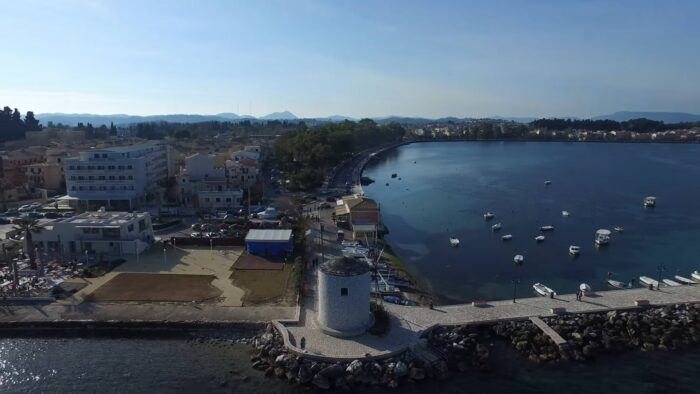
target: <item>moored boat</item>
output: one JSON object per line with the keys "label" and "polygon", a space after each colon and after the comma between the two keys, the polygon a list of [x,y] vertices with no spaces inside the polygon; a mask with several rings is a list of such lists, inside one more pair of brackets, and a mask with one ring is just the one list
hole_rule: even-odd
{"label": "moored boat", "polygon": [[516,264],[521,265],[524,261],[524,256],[519,254],[515,256],[514,257],[514,261]]}
{"label": "moored boat", "polygon": [[658,288],[659,284],[659,282],[658,281],[646,276],[640,276],[639,278],[641,283],[645,284],[647,286],[651,285],[652,286]]}
{"label": "moored boat", "polygon": [[552,182],[549,180],[545,180],[544,183],[546,185],[551,185]]}
{"label": "moored boat", "polygon": [[540,235],[535,237],[536,242],[543,242],[545,240],[545,236],[544,235]]}
{"label": "moored boat", "polygon": [[700,281],[700,272],[696,271],[695,270],[692,274],[691,272],[691,277],[696,280]]}
{"label": "moored boat", "polygon": [[611,279],[608,279],[607,282],[608,285],[614,288],[621,289],[626,289],[627,287],[628,286],[624,283],[623,282]]}
{"label": "moored boat", "polygon": [[676,274],[674,278],[681,283],[691,285],[689,284],[694,284],[698,283],[697,281],[681,276],[677,275]]}
{"label": "moored boat", "polygon": [[591,285],[589,285],[585,283],[581,283],[579,287],[579,290],[585,294],[592,294],[593,292],[590,286]]}
{"label": "moored boat", "polygon": [[645,197],[644,202],[644,206],[648,208],[655,207],[656,203],[656,197],[652,196],[647,196],[649,197]]}
{"label": "moored boat", "polygon": [[617,227],[614,227],[614,231],[615,231],[619,233],[620,233],[624,232],[624,228],[619,226],[615,226]]}
{"label": "moored boat", "polygon": [[569,212],[564,210],[563,212],[562,210],[562,216],[567,217],[571,214]]}
{"label": "moored boat", "polygon": [[483,216],[485,220],[489,220],[494,218],[495,216],[495,214],[491,212],[486,212]]}
{"label": "moored boat", "polygon": [[580,247],[576,245],[570,245],[569,250],[569,254],[576,256],[580,254]]}
{"label": "moored boat", "polygon": [[513,234],[507,234],[502,236],[502,240],[505,241],[511,240],[513,236],[511,235]]}
{"label": "moored boat", "polygon": [[540,283],[534,283],[533,288],[537,294],[541,295],[542,296],[550,296],[551,294],[556,295],[556,292],[555,292],[550,288]]}
{"label": "moored boat", "polygon": [[554,229],[554,227],[550,225],[540,226],[540,231],[546,232],[547,231],[553,231]]}
{"label": "moored boat", "polygon": [[492,231],[497,231],[501,229],[502,228],[502,224],[500,222],[495,224],[492,227]]}
{"label": "moored boat", "polygon": [[596,231],[595,240],[595,244],[598,246],[602,246],[607,245],[610,241],[610,239],[611,231],[606,229],[600,229]]}
{"label": "moored boat", "polygon": [[667,285],[673,287],[681,286],[681,283],[679,283],[670,279],[662,279],[662,282]]}
{"label": "moored boat", "polygon": [[449,240],[452,247],[458,247],[460,243],[459,239],[454,237],[451,237]]}

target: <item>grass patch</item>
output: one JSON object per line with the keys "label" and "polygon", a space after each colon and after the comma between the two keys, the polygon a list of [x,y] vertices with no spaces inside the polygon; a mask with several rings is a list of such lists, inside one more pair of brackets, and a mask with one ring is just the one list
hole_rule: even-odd
{"label": "grass patch", "polygon": [[211,283],[215,277],[211,275],[154,274],[140,273],[120,273],[85,297],[85,301],[96,302],[135,301],[162,302],[188,302],[195,301],[199,302],[212,301],[221,295],[221,291],[215,287]]}
{"label": "grass patch", "polygon": [[244,290],[245,294],[243,301],[243,305],[256,305],[270,303],[284,303],[289,302],[288,294],[291,280],[293,275],[294,264],[286,264],[283,270],[235,270],[230,277],[234,285]]}

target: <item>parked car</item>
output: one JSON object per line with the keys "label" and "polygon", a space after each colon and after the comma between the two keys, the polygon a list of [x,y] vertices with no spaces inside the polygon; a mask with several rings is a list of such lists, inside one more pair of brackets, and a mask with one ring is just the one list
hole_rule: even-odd
{"label": "parked car", "polygon": [[17,216],[19,213],[18,209],[14,208],[10,208],[12,209],[9,209],[2,215],[7,216]]}
{"label": "parked car", "polygon": [[194,232],[190,234],[190,237],[195,238],[200,238],[202,237],[202,233],[198,232]]}
{"label": "parked car", "polygon": [[196,231],[200,231],[202,227],[202,224],[198,223],[196,223],[191,225],[191,229]]}
{"label": "parked car", "polygon": [[60,217],[59,213],[53,212],[49,212],[44,214],[44,217],[50,219],[55,219]]}
{"label": "parked car", "polygon": [[32,210],[32,207],[29,205],[22,205],[18,210],[18,212],[28,212]]}
{"label": "parked car", "polygon": [[10,220],[3,217],[4,218],[0,218],[0,224],[10,224],[11,222]]}
{"label": "parked car", "polygon": [[62,217],[71,217],[75,215],[71,212],[66,212],[61,214]]}

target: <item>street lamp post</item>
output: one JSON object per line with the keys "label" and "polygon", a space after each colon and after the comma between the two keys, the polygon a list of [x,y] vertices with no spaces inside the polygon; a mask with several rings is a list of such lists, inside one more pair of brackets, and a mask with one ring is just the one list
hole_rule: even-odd
{"label": "street lamp post", "polygon": [[666,266],[663,264],[661,264],[657,266],[658,274],[657,286],[657,290],[661,289],[660,288],[662,272],[666,270]]}
{"label": "street lamp post", "polygon": [[519,285],[520,281],[519,279],[512,279],[511,281],[513,284],[513,303],[516,303],[517,285],[518,283]]}
{"label": "street lamp post", "polygon": [[210,251],[212,254],[213,256],[213,238],[210,238]]}
{"label": "street lamp post", "polygon": [[166,255],[167,251],[167,249],[164,245],[163,250],[163,261],[165,266],[167,263],[167,259]]}

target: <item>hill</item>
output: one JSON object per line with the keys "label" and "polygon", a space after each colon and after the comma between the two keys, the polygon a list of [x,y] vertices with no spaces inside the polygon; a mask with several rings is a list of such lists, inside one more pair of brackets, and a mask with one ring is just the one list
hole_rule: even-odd
{"label": "hill", "polygon": [[646,112],[624,111],[620,111],[612,114],[593,117],[590,119],[597,120],[614,120],[620,122],[627,121],[633,119],[645,118],[650,120],[661,121],[668,124],[673,123],[692,122],[696,122],[700,121],[700,115],[680,112]]}

